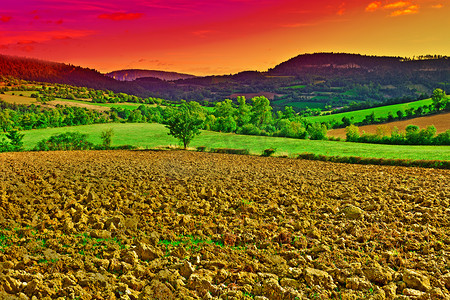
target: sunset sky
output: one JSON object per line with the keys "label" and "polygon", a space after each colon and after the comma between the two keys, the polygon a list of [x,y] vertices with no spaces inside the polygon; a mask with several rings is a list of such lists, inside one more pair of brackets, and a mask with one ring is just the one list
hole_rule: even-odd
{"label": "sunset sky", "polygon": [[128,68],[152,69],[183,72],[197,75],[228,74],[246,70],[266,70],[298,54],[318,52],[344,52],[374,55],[407,56],[430,54],[450,55],[450,0],[373,1],[359,0],[319,0],[311,1],[295,0],[129,0],[125,1],[73,0],[2,0],[0,6],[0,53],[5,54],[38,58],[94,68],[102,72]]}

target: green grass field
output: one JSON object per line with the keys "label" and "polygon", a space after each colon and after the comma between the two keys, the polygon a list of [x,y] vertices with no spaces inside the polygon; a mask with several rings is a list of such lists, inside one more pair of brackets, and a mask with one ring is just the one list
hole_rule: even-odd
{"label": "green grass field", "polygon": [[283,87],[280,89],[302,89],[306,87],[306,85],[295,85],[293,86]]}
{"label": "green grass field", "polygon": [[332,120],[336,120],[340,122],[343,117],[351,118],[352,117],[354,118],[354,122],[361,122],[365,117],[373,112],[375,113],[375,117],[387,117],[390,111],[395,117],[397,111],[400,110],[404,111],[409,108],[417,108],[424,105],[428,105],[432,104],[432,99],[426,99],[402,104],[391,105],[387,106],[379,107],[368,109],[349,112],[342,113],[338,114],[321,116],[307,117],[307,119],[312,122],[332,122]]}
{"label": "green grass field", "polygon": [[[67,102],[69,106],[71,102],[72,103],[77,103],[86,105],[105,107],[112,108],[112,107],[116,108],[127,109],[133,110],[137,108],[141,105],[144,105],[153,107],[157,106],[155,104],[151,104],[133,103],[96,103],[87,101],[77,100],[73,100],[63,99],[57,98],[56,101],[60,101]],[[52,104],[52,101],[50,101],[49,104]]]}
{"label": "green grass field", "polygon": [[[384,158],[439,160],[450,160],[450,146],[399,146],[323,141],[316,141],[271,137],[250,136],[204,131],[192,141],[190,147],[205,146],[212,148],[228,148],[249,149],[252,154],[261,154],[264,149],[271,148],[277,148],[275,155],[292,155],[307,152],[331,156],[354,156]],[[111,145],[116,146],[129,144],[144,148],[152,148],[160,146],[178,145],[177,140],[167,134],[168,130],[163,125],[143,123],[132,124],[110,123],[72,127],[54,128],[24,131],[24,144],[26,149],[32,149],[40,140],[48,138],[52,135],[71,131],[75,131],[89,135],[88,140],[97,144],[101,144],[100,133],[108,129],[114,129],[114,134]]]}

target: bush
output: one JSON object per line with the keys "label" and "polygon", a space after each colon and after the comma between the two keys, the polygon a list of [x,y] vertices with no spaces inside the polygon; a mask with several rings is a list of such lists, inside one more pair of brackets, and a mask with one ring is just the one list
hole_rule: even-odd
{"label": "bush", "polygon": [[76,132],[68,132],[60,134],[54,135],[47,139],[41,140],[33,150],[42,151],[68,150],[85,150],[93,148],[93,144],[87,141],[87,135]]}
{"label": "bush", "polygon": [[326,139],[327,129],[326,125],[319,123],[315,123],[309,126],[308,125],[307,131],[309,135],[311,140],[322,140]]}
{"label": "bush", "polygon": [[6,136],[10,141],[10,151],[22,151],[23,149],[23,144],[22,140],[24,136],[25,135],[20,133],[16,130],[10,130],[6,135]]}
{"label": "bush", "polygon": [[113,129],[109,129],[104,131],[101,133],[102,144],[104,148],[108,149],[111,147],[112,137],[114,134],[114,133]]}
{"label": "bush", "polygon": [[339,141],[343,140],[339,137],[335,137],[332,136],[328,137],[328,140],[331,141]]}
{"label": "bush", "polygon": [[243,155],[247,155],[249,154],[249,150],[247,149],[241,149],[223,148],[215,148],[217,149],[212,149],[212,152],[217,153],[235,154]]}
{"label": "bush", "polygon": [[267,149],[263,150],[262,156],[266,157],[270,157],[272,155],[276,152],[276,149],[272,148]]}
{"label": "bush", "polygon": [[384,165],[397,166],[414,167],[431,168],[446,169],[450,169],[450,161],[428,160],[418,160],[396,159],[373,158],[369,158],[350,156],[345,157],[333,156],[329,156],[319,155],[312,153],[303,153],[298,155],[298,159],[329,161],[337,163],[343,163],[371,165]]}
{"label": "bush", "polygon": [[206,146],[198,146],[197,149],[198,152],[205,152],[206,148]]}
{"label": "bush", "polygon": [[10,143],[3,137],[1,141],[0,139],[0,152],[7,152],[12,151]]}
{"label": "bush", "polygon": [[358,127],[354,125],[351,125],[346,127],[346,141],[351,142],[357,142],[360,137],[359,129]]}
{"label": "bush", "polygon": [[259,135],[261,134],[261,130],[253,124],[249,123],[244,125],[240,129],[238,133],[246,135]]}

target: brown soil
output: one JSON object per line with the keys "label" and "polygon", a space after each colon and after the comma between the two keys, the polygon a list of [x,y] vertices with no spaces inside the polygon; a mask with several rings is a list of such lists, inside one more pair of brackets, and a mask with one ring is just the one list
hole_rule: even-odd
{"label": "brown soil", "polygon": [[88,151],[80,152],[0,153],[0,299],[200,299],[368,299],[450,299],[450,171],[429,169],[351,165],[278,158],[269,158],[181,151],[152,152],[122,151]]}
{"label": "brown soil", "polygon": [[[392,122],[383,124],[369,125],[359,127],[360,134],[364,132],[372,134],[376,134],[378,126],[382,126],[389,136],[393,127],[397,127],[400,131],[404,131],[408,125],[416,125],[423,129],[431,125],[435,126],[438,134],[446,131],[450,129],[450,113],[444,113],[435,115],[417,118],[401,121]],[[346,135],[345,128],[341,128],[328,131],[328,136],[339,137],[345,139]]]}

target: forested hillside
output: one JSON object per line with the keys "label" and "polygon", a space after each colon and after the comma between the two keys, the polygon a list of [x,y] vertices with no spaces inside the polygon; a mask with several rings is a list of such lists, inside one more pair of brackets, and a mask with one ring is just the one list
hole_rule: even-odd
{"label": "forested hillside", "polygon": [[[268,97],[275,110],[281,110],[286,106],[291,106],[297,111],[311,109],[328,109],[364,103],[366,107],[389,101],[405,102],[426,98],[436,87],[445,90],[450,83],[450,59],[442,56],[430,56],[411,58],[366,56],[353,54],[317,53],[300,55],[276,66],[266,72],[246,71],[232,75],[197,77],[167,81],[161,76],[139,78],[136,74],[127,77],[121,72],[120,79],[135,78],[131,81],[117,81],[94,70],[70,65],[16,57],[0,56],[0,75],[9,76],[28,80],[67,84],[126,93],[142,97],[157,97],[175,101],[183,100],[200,102],[207,106],[212,102],[222,101],[228,97],[237,103],[237,96],[245,96],[249,98],[260,95]],[[146,71],[139,70],[142,74]]]}
{"label": "forested hillside", "polygon": [[105,74],[107,76],[119,81],[131,81],[135,80],[139,78],[143,78],[148,77],[157,78],[161,80],[170,81],[181,79],[195,78],[196,76],[192,75],[179,73],[175,72],[170,72],[154,70],[127,69],[125,70],[121,70],[115,71]]}

